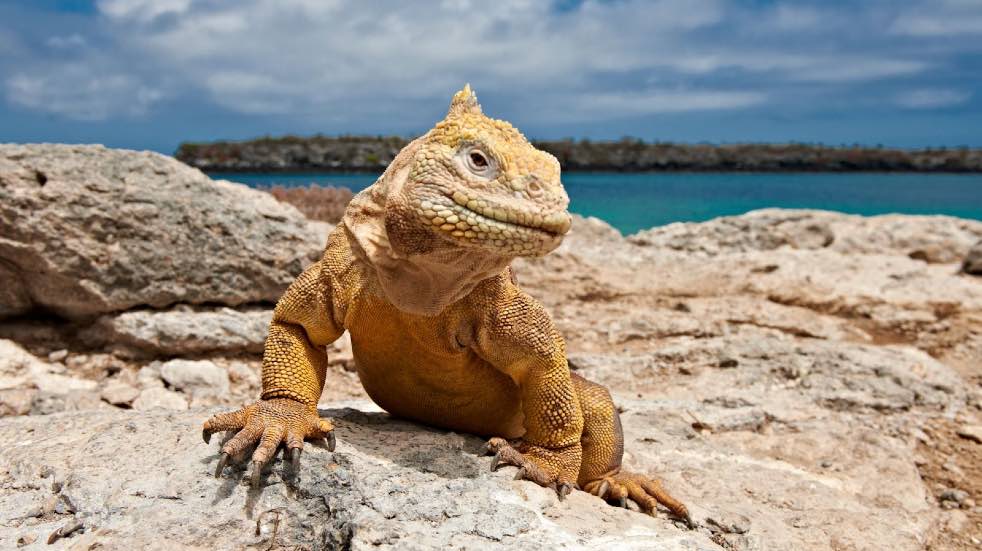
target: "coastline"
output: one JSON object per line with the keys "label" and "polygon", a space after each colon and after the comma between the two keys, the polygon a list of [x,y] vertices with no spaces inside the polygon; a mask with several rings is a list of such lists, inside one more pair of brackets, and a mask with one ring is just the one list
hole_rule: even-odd
{"label": "coastline", "polygon": [[[616,141],[532,140],[535,146],[554,155],[566,172],[610,171],[615,172],[885,172],[982,173],[982,149],[962,148],[946,148],[911,150],[861,146],[841,147],[792,143],[786,144],[727,144],[721,145],[654,143],[629,138]],[[318,135],[309,137],[290,136],[240,141],[221,141],[205,143],[182,143],[174,155],[180,161],[208,172],[381,172],[409,140],[399,137],[345,136],[332,137]]]}

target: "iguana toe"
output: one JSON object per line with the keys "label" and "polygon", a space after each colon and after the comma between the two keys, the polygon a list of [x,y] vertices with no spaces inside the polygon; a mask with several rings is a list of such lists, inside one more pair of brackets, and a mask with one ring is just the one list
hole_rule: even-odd
{"label": "iguana toe", "polygon": [[656,511],[657,505],[661,504],[674,515],[684,520],[691,527],[692,521],[686,506],[666,492],[658,480],[641,475],[623,471],[588,483],[583,487],[586,491],[622,507],[626,507],[628,499],[635,502],[643,512],[654,515]]}
{"label": "iguana toe", "polygon": [[259,485],[263,468],[272,459],[280,445],[284,445],[289,455],[293,474],[298,473],[300,456],[304,439],[327,439],[327,448],[333,452],[336,442],[331,421],[319,418],[315,409],[296,401],[282,398],[260,401],[234,412],[219,414],[205,422],[202,432],[203,437],[207,443],[213,433],[224,431],[237,431],[235,435],[223,445],[215,474],[219,478],[230,459],[240,455],[251,447],[256,446],[251,458],[252,470],[250,481],[254,487]]}
{"label": "iguana toe", "polygon": [[569,471],[570,455],[575,455],[578,451],[565,449],[553,450],[530,446],[518,440],[511,443],[501,438],[492,438],[487,445],[488,452],[495,454],[491,462],[491,470],[495,471],[502,466],[514,466],[518,468],[514,479],[531,481],[554,490],[561,502],[576,486]]}

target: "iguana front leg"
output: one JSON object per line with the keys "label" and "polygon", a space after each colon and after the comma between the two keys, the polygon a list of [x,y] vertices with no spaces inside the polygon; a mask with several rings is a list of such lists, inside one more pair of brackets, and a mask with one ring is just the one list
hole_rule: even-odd
{"label": "iguana front leg", "polygon": [[495,453],[492,470],[500,464],[514,465],[519,468],[518,476],[545,486],[554,487],[562,499],[576,484],[582,458],[581,437],[583,426],[583,415],[574,389],[566,359],[564,342],[540,304],[513,286],[507,285],[496,298],[494,305],[486,305],[487,314],[477,330],[474,349],[481,357],[511,377],[519,387],[523,413],[525,433],[519,440],[510,442],[494,437],[488,444],[489,450]]}
{"label": "iguana front leg", "polygon": [[339,338],[344,331],[335,314],[344,306],[333,291],[335,285],[322,260],[310,266],[290,287],[277,304],[266,341],[262,371],[262,392],[260,400],[235,412],[219,414],[206,421],[203,427],[203,437],[206,443],[214,432],[237,431],[223,446],[216,473],[219,477],[230,457],[238,455],[258,441],[258,445],[252,456],[252,484],[258,484],[262,468],[273,456],[281,443],[285,443],[296,469],[304,439],[327,438],[330,450],[334,448],[333,426],[329,420],[318,418],[317,404],[325,382],[327,359],[325,346]]}

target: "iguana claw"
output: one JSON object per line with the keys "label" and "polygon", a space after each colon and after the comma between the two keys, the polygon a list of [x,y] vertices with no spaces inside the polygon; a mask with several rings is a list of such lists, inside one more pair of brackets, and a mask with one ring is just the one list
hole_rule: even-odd
{"label": "iguana claw", "polygon": [[300,464],[300,460],[302,449],[300,448],[294,448],[290,450],[290,455],[291,467],[294,474],[299,473]]}
{"label": "iguana claw", "polygon": [[222,453],[220,457],[214,474],[215,478],[220,478],[224,469],[228,462],[230,457],[229,453]]}
{"label": "iguana claw", "polygon": [[573,485],[567,483],[563,483],[558,486],[557,492],[559,501],[563,501],[573,490]]}
{"label": "iguana claw", "polygon": [[596,495],[601,498],[606,498],[607,495],[610,489],[610,485],[608,481],[604,480],[601,484],[598,490]]}
{"label": "iguana claw", "polygon": [[250,479],[250,483],[253,488],[259,487],[260,483],[261,473],[263,465],[260,461],[253,461],[253,468]]}

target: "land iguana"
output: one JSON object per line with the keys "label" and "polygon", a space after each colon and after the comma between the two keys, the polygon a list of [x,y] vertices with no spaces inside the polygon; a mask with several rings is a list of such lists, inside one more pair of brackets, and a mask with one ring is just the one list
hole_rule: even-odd
{"label": "land iguana", "polygon": [[487,436],[492,470],[506,464],[519,468],[516,476],[556,490],[561,500],[575,487],[625,507],[628,498],[651,514],[659,502],[680,518],[690,520],[685,506],[667,493],[656,479],[622,470],[623,436],[618,413],[606,388],[569,371],[563,339],[542,306],[517,286],[509,265],[516,256],[542,256],[556,248],[571,227],[567,195],[561,183],[559,161],[534,147],[510,123],[485,117],[469,85],[454,95],[447,117],[425,134],[405,146],[375,183],[357,195],[329,239],[324,255],[297,278],[276,305],[265,346],[260,400],[237,411],[216,415],[203,424],[204,440],[219,431],[238,431],[222,447],[215,475],[219,477],[230,459],[259,442],[252,456],[252,482],[257,485],[261,471],[282,443],[296,468],[305,439],[324,439],[334,448],[333,424],[317,412],[328,365],[325,346],[349,331],[358,375],[370,398],[391,414],[445,429]]}

